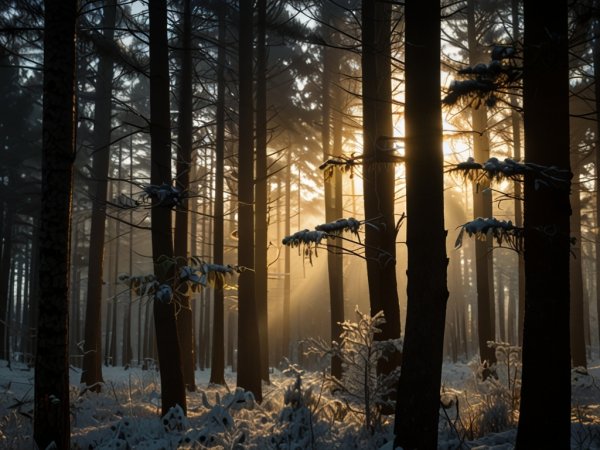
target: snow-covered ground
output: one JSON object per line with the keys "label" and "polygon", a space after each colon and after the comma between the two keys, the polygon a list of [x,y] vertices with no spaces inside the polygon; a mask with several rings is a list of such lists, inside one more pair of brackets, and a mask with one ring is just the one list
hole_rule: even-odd
{"label": "snow-covered ground", "polygon": [[[103,367],[105,383],[101,394],[87,392],[80,396],[79,370],[71,370],[72,447],[78,449],[171,449],[180,448],[269,449],[391,449],[393,416],[381,418],[381,427],[371,434],[363,428],[361,413],[350,411],[345,403],[322,388],[322,375],[315,373],[302,374],[300,387],[295,376],[274,371],[269,385],[264,385],[264,399],[261,405],[255,404],[251,396],[235,390],[235,374],[226,373],[228,388],[208,385],[210,371],[196,371],[198,391],[188,394],[188,417],[184,417],[181,411],[173,410],[167,419],[159,419],[160,401],[158,371]],[[472,365],[446,363],[442,378],[444,408],[440,409],[440,449],[512,449],[516,434],[515,416],[510,407],[514,397],[506,382],[478,383]],[[32,449],[33,370],[14,364],[9,369],[5,361],[0,361],[0,449]],[[587,374],[573,371],[572,449],[600,449],[600,362],[594,361]]]}

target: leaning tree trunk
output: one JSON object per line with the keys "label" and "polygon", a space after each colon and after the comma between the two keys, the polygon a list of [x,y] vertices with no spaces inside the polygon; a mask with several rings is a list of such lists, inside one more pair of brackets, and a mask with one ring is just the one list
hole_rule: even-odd
{"label": "leaning tree trunk", "polygon": [[68,449],[70,445],[70,432],[68,344],[70,245],[70,231],[73,184],[73,165],[75,157],[76,107],[75,97],[76,37],[77,0],[65,0],[58,2],[45,2],[44,51],[42,193],[40,232],[39,298],[37,328],[37,346],[35,372],[34,439],[39,448],[45,449],[53,445],[60,449]]}
{"label": "leaning tree trunk", "polygon": [[[526,289],[523,348],[523,368],[520,411],[516,445],[517,449],[542,448],[570,448],[571,398],[569,335],[569,261],[570,255],[569,202],[570,180],[566,175],[558,185],[541,185],[534,174],[526,174],[524,187],[525,201],[524,213],[525,243],[525,277]],[[525,147],[528,162],[560,169],[570,174],[569,149],[569,82],[568,59],[568,11],[567,0],[554,2],[551,8],[540,8],[532,2],[524,2],[524,57],[523,86]],[[547,370],[548,364],[552,364],[552,370]]]}
{"label": "leaning tree trunk", "polygon": [[[150,92],[151,114],[150,126],[151,144],[151,182],[153,186],[171,185],[171,158],[168,54],[167,31],[167,9],[166,0],[153,0],[149,6],[150,32]],[[186,395],[182,371],[181,354],[178,338],[174,303],[170,301],[161,301],[154,299],[154,317],[161,382],[161,401],[162,415],[166,414],[170,408],[178,405],[186,411]],[[171,208],[154,196],[152,200],[151,219],[152,250],[155,276],[160,285],[167,285],[173,289],[175,273],[172,227]]]}
{"label": "leaning tree trunk", "polygon": [[440,389],[445,318],[448,295],[444,218],[442,128],[440,93],[440,17],[439,2],[431,0],[407,1],[405,8],[406,32],[406,83],[405,106],[406,141],[407,242],[408,251],[407,288],[407,311],[402,368],[398,391],[395,422],[395,445],[407,449],[437,449]]}

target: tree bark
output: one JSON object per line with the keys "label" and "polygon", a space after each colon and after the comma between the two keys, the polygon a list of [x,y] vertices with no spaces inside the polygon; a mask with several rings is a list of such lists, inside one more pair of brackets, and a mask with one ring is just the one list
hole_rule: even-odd
{"label": "tree bark", "polygon": [[[154,186],[171,185],[171,154],[168,57],[167,28],[167,9],[166,0],[153,0],[149,5],[150,33],[150,91],[151,113],[150,127],[151,141],[151,182]],[[174,303],[158,301],[154,299],[154,316],[161,382],[161,407],[163,416],[173,407],[178,405],[186,411],[186,397],[182,371],[182,360],[178,337]],[[152,250],[155,275],[159,283],[173,286],[175,274],[171,210],[155,197],[152,199],[151,220]]]}
{"label": "tree bark", "polygon": [[[371,226],[365,227],[365,250],[371,314],[383,311],[386,322],[375,337],[379,340],[400,338],[400,318],[396,276],[396,226],[394,214],[395,180],[394,165],[389,163],[389,155],[393,150],[392,100],[391,89],[391,2],[364,0],[362,4],[362,71],[364,162],[363,177],[365,218],[371,221]],[[400,353],[396,352],[387,359],[378,361],[378,373],[388,373],[397,367],[400,361]]]}
{"label": "tree bark", "polygon": [[258,312],[255,298],[254,247],[254,179],[253,175],[254,161],[253,142],[254,130],[253,126],[252,49],[253,35],[252,26],[253,8],[251,2],[240,2],[239,53],[239,120],[238,179],[238,265],[247,269],[240,273],[238,280],[238,305],[239,309],[238,332],[238,371],[237,382],[238,386],[252,392],[258,402],[262,400],[260,364],[255,363],[261,355],[258,325]]}
{"label": "tree bark", "polygon": [[45,2],[44,49],[42,192],[40,231],[39,303],[38,307],[36,364],[35,373],[34,440],[39,448],[46,448],[53,443],[60,449],[70,448],[70,426],[68,352],[70,242],[73,181],[73,164],[75,157],[76,107],[75,97],[76,37],[76,21],[79,3],[75,0],[66,0],[59,2]]}
{"label": "tree bark", "polygon": [[407,242],[408,251],[407,290],[408,297],[402,369],[399,383],[395,422],[395,445],[406,449],[437,449],[440,389],[445,317],[448,296],[444,217],[442,129],[440,90],[440,3],[432,0],[422,0],[418,2],[407,2],[405,6],[406,38],[405,74],[406,78],[405,110],[406,142]]}
{"label": "tree bark", "polygon": [[267,205],[268,200],[267,145],[267,94],[266,83],[267,61],[266,36],[266,0],[257,0],[257,50],[256,113],[256,164],[255,199],[255,286],[260,346],[260,368],[262,380],[269,382],[268,320],[268,283],[267,250],[268,239],[267,234],[268,228]]}
{"label": "tree bark", "polygon": [[[569,220],[570,212],[569,197],[570,183],[567,179],[559,187],[539,186],[534,174],[527,174],[524,189],[525,199],[524,215],[525,235],[525,276],[526,290],[523,345],[523,368],[520,413],[516,444],[516,448],[570,448],[570,395],[569,308],[569,265],[570,251]],[[523,86],[525,141],[527,161],[548,167],[553,166],[566,171],[570,171],[569,152],[569,92],[567,12],[567,1],[553,2],[552,8],[540,8],[530,2],[524,2],[524,57]],[[551,362],[553,366],[551,372],[546,369]],[[549,396],[550,390],[556,394]]]}
{"label": "tree bark", "polygon": [[[94,193],[92,205],[89,256],[89,261],[85,325],[83,366],[81,380],[89,389],[95,392],[100,392],[103,380],[102,371],[101,313],[104,258],[104,247],[106,220],[107,180],[110,157],[113,60],[110,55],[101,53],[96,80],[94,127],[94,148],[92,166],[92,179],[89,187]],[[102,27],[106,41],[113,41],[116,18],[117,0],[105,3],[104,7]]]}
{"label": "tree bark", "polygon": [[[178,131],[177,164],[176,186],[182,193],[190,193],[190,175],[192,160],[193,136],[193,96],[192,63],[191,0],[183,0],[184,8],[182,15],[183,22],[181,60]],[[196,391],[195,376],[195,348],[191,299],[186,286],[185,290],[179,290],[176,297],[180,307],[177,316],[178,333],[182,355],[182,365],[185,387],[190,391]],[[189,201],[184,194],[182,203],[176,207],[174,252],[179,268],[188,264],[188,232],[189,216],[188,211]]]}
{"label": "tree bark", "polygon": [[[217,67],[217,96],[216,129],[215,176],[214,219],[213,248],[213,260],[215,264],[224,264],[224,168],[225,148],[225,100],[226,28],[227,6],[225,2],[220,2],[218,12],[218,39],[219,45]],[[225,385],[224,373],[225,369],[224,302],[224,291],[222,286],[218,285],[214,289],[213,322],[213,345],[210,382],[216,384]]]}

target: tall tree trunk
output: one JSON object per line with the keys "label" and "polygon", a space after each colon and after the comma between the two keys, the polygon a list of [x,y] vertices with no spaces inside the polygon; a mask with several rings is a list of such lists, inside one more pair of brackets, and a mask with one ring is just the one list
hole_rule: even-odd
{"label": "tall tree trunk", "polygon": [[[394,214],[395,180],[395,172],[390,153],[394,151],[393,140],[391,78],[391,3],[384,1],[363,0],[362,5],[362,71],[364,162],[363,177],[365,218],[371,221],[371,226],[365,228],[365,250],[371,314],[383,311],[386,321],[376,339],[381,340],[400,338],[400,318],[396,276],[396,226]],[[400,353],[396,352],[387,359],[378,361],[378,372],[388,373],[399,365]]]}
{"label": "tall tree trunk", "polygon": [[257,73],[256,90],[256,165],[255,200],[255,286],[260,346],[260,368],[262,380],[269,382],[268,317],[268,274],[267,259],[268,229],[267,206],[268,199],[267,164],[267,94],[266,83],[267,61],[266,34],[266,0],[257,0]]}
{"label": "tall tree trunk", "polygon": [[407,243],[408,252],[407,287],[407,311],[402,368],[399,384],[395,423],[395,445],[406,449],[437,449],[440,389],[445,317],[448,296],[447,283],[447,270],[448,260],[446,256],[444,220],[442,128],[440,92],[440,3],[432,0],[422,0],[418,2],[407,2],[405,6],[406,36],[406,77],[405,112],[406,140]]}
{"label": "tall tree trunk", "polygon": [[[557,188],[539,186],[534,174],[527,174],[524,187],[525,201],[524,220],[526,297],[523,348],[523,368],[520,413],[516,444],[516,448],[570,448],[570,402],[569,301],[569,269],[570,247],[569,224],[570,209],[569,200],[569,179]],[[523,87],[525,142],[527,161],[549,167],[553,166],[566,171],[570,171],[569,152],[569,86],[567,32],[568,9],[567,0],[554,2],[552,8],[540,8],[532,2],[524,2],[524,56]],[[550,372],[546,368],[550,362],[554,365]],[[550,390],[556,394],[549,396]]]}
{"label": "tall tree trunk", "polygon": [[[291,294],[291,253],[290,246],[285,246],[284,251],[284,285],[283,300],[282,323],[282,353],[284,357],[290,358],[290,333],[291,325],[290,316]],[[288,237],[291,233],[291,154],[291,150],[288,150],[286,159],[285,184],[285,214],[284,235]]]}
{"label": "tall tree trunk", "polygon": [[[184,0],[182,44],[180,83],[178,131],[177,168],[176,186],[182,193],[190,193],[190,173],[192,161],[193,133],[193,104],[192,65],[191,0]],[[191,299],[186,288],[185,292],[177,292],[177,298],[180,308],[177,315],[178,334],[182,353],[182,365],[185,387],[190,391],[196,391],[195,376],[195,348]],[[188,260],[188,230],[189,218],[188,209],[189,201],[184,194],[182,203],[176,207],[176,215],[174,251],[179,267],[186,265]]]}
{"label": "tall tree trunk", "polygon": [[[595,260],[596,264],[595,277],[597,318],[600,318],[600,83],[594,83],[596,120],[595,159],[595,208],[596,212],[595,223]],[[593,51],[593,59],[594,75],[596,80],[600,79],[600,37],[600,24],[596,19],[595,24],[595,37]],[[596,10],[600,6],[600,2],[596,1],[594,3]],[[600,325],[597,329],[599,340],[600,338]]]}
{"label": "tall tree trunk", "polygon": [[[330,333],[331,341],[341,342],[342,329],[341,324],[344,320],[343,262],[342,250],[343,242],[339,240],[327,240],[327,255],[330,307]],[[327,160],[333,156],[339,156],[339,149],[334,145],[331,149],[331,140],[332,116],[334,108],[332,104],[334,94],[333,90],[337,88],[334,78],[339,70],[339,61],[334,53],[334,49],[324,46],[323,51],[323,75],[322,79],[323,99],[322,115],[323,119],[322,132],[322,139],[323,159]],[[325,219],[328,223],[341,218],[341,188],[342,174],[338,171],[334,171],[333,174],[324,174]],[[342,362],[340,358],[334,355],[331,360],[331,375],[338,379],[342,379]],[[323,5],[323,19],[328,25],[331,21],[331,17],[328,4]],[[337,127],[342,124],[336,123]]]}
{"label": "tall tree trunk", "polygon": [[[94,149],[92,167],[92,178],[90,186],[94,196],[92,205],[86,313],[85,320],[84,351],[81,381],[90,389],[96,392],[100,392],[103,380],[102,371],[101,313],[104,257],[104,249],[106,218],[107,180],[110,156],[113,61],[109,54],[100,54],[96,83],[94,127]],[[116,18],[117,0],[105,2],[102,25],[104,36],[107,42],[113,41]]]}
{"label": "tall tree trunk", "polygon": [[10,282],[11,264],[13,242],[14,212],[14,206],[10,200],[6,205],[5,217],[3,222],[4,226],[3,235],[4,241],[1,248],[0,269],[0,359],[9,360],[8,343],[8,327],[5,325],[9,322],[7,314],[10,300],[10,291],[9,286]]}
{"label": "tall tree trunk", "polygon": [[[495,322],[493,260],[493,242],[491,238],[483,240],[475,239],[475,255],[477,298],[478,333],[480,360],[482,364],[491,365],[496,363],[495,350],[487,345],[488,341],[495,341]],[[473,132],[473,155],[476,161],[486,162],[490,157],[487,113],[485,107],[471,110]],[[473,186],[473,203],[474,217],[493,218],[492,195],[489,179],[483,178]],[[468,0],[467,7],[469,62],[471,66],[481,62],[483,56],[477,41],[475,18],[475,0]]]}
{"label": "tall tree trunk", "polygon": [[254,248],[254,202],[253,169],[254,165],[253,138],[254,132],[253,128],[252,49],[253,35],[252,26],[253,8],[251,2],[242,1],[239,6],[240,10],[239,45],[239,129],[238,169],[238,265],[250,269],[240,273],[238,280],[238,304],[239,309],[238,332],[238,371],[237,382],[238,386],[252,392],[258,401],[262,400],[260,364],[255,363],[261,355],[258,325],[258,313],[255,299]]}
{"label": "tall tree trunk", "polygon": [[584,316],[584,297],[582,267],[583,262],[582,260],[581,207],[579,173],[580,168],[575,153],[571,159],[574,172],[575,181],[572,185],[571,199],[572,213],[570,222],[571,232],[571,236],[575,239],[575,243],[571,247],[572,256],[570,262],[570,342],[573,367],[587,367]]}
{"label": "tall tree trunk", "polygon": [[[522,345],[525,304],[525,283],[524,254],[518,253],[518,287],[517,314],[517,344]],[[521,115],[517,111],[518,101],[516,96],[511,95],[511,105],[513,108],[512,116],[513,146],[513,158],[517,161],[521,161]],[[522,187],[521,182],[514,182],[514,188],[515,200],[514,204],[515,226],[519,227],[523,227],[522,196]],[[521,36],[519,25],[519,0],[511,0],[511,14],[512,18],[513,42],[517,43],[520,42]]]}
{"label": "tall tree trunk", "polygon": [[[168,54],[167,31],[167,9],[166,0],[153,0],[149,5],[150,33],[150,91],[151,113],[150,129],[151,137],[151,182],[154,186],[171,185],[171,157]],[[162,416],[166,414],[170,408],[178,405],[186,411],[186,396],[182,370],[182,360],[178,337],[174,303],[154,299],[154,317],[161,381]],[[161,285],[168,285],[173,289],[173,281],[176,275],[173,260],[174,253],[173,246],[171,208],[162,204],[156,196],[152,198],[151,221],[152,249],[155,276]]]}
{"label": "tall tree trunk", "polygon": [[[224,169],[225,147],[225,100],[226,28],[227,6],[226,2],[220,2],[218,12],[218,39],[219,45],[217,67],[217,96],[216,129],[215,176],[214,219],[213,248],[213,260],[215,264],[224,264]],[[217,285],[214,289],[213,322],[213,345],[210,382],[216,384],[225,385],[224,373],[225,369],[224,304],[224,291],[222,285]]]}
{"label": "tall tree trunk", "polygon": [[38,447],[44,449],[53,444],[60,449],[68,449],[70,445],[70,429],[68,351],[70,243],[70,231],[73,184],[73,164],[75,157],[76,106],[75,96],[76,36],[77,0],[67,0],[59,2],[45,2],[43,109],[42,200],[41,205],[39,287],[40,298],[38,307],[36,364],[35,373],[34,439]]}

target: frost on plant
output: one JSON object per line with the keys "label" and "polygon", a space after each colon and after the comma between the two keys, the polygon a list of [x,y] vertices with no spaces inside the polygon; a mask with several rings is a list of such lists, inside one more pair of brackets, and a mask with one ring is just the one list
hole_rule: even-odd
{"label": "frost on plant", "polygon": [[348,232],[354,235],[358,236],[358,232],[361,226],[361,222],[352,217],[345,219],[339,219],[335,221],[319,225],[314,228],[318,231],[322,231],[328,233],[328,235],[340,235],[344,232]]}
{"label": "frost on plant", "polygon": [[388,374],[376,374],[377,362],[381,359],[387,359],[394,351],[401,351],[401,343],[400,339],[381,341],[375,339],[376,335],[381,332],[380,326],[385,322],[382,310],[373,316],[359,312],[358,307],[355,311],[357,322],[346,321],[341,324],[343,330],[340,343],[329,344],[322,340],[310,339],[309,353],[314,353],[321,357],[328,355],[334,355],[342,359],[343,375],[341,380],[331,376],[326,376],[327,385],[345,402],[349,410],[362,417],[363,427],[372,433],[381,426],[381,412],[383,408],[393,406],[390,396],[396,385],[400,372],[400,367]]}
{"label": "frost on plant", "polygon": [[493,218],[483,218],[479,217],[471,221],[467,222],[460,227],[461,229],[455,243],[455,249],[459,249],[462,245],[464,234],[467,233],[469,237],[474,236],[480,239],[486,239],[488,236],[494,239],[501,248],[505,243],[508,247],[520,252],[523,250],[523,228],[514,226],[511,221],[500,220]]}
{"label": "frost on plant", "polygon": [[465,178],[474,182],[479,182],[483,176],[495,181],[509,180],[516,181],[523,181],[525,176],[531,176],[534,181],[534,185],[536,190],[544,188],[558,190],[562,190],[569,189],[572,173],[568,170],[560,169],[554,166],[545,166],[537,164],[524,162],[518,162],[512,159],[507,158],[502,161],[495,157],[489,158],[485,163],[478,163],[470,156],[467,161],[459,163],[448,171],[450,172],[459,173]]}
{"label": "frost on plant", "polygon": [[167,183],[163,183],[161,186],[153,185],[147,185],[143,187],[143,193],[141,196],[141,200],[146,203],[150,201],[155,201],[157,205],[163,206],[168,208],[172,208],[176,206],[181,206],[185,197],[184,193],[176,187]]}
{"label": "frost on plant", "polygon": [[331,238],[340,238],[343,232],[348,232],[357,237],[361,226],[364,222],[359,221],[352,217],[339,219],[335,221],[316,226],[314,230],[305,229],[283,238],[282,245],[293,247],[298,247],[299,255],[301,251],[312,265],[312,255],[318,256],[317,250],[322,241]]}
{"label": "frost on plant", "polygon": [[495,46],[491,53],[491,60],[489,64],[481,63],[461,69],[457,72],[463,78],[452,82],[443,103],[449,105],[454,105],[460,103],[475,108],[482,106],[493,107],[497,104],[503,94],[510,89],[517,87],[522,77],[522,68],[516,64],[516,51],[513,47],[505,46]]}
{"label": "frost on plant", "polygon": [[278,423],[271,438],[271,444],[276,448],[281,449],[298,450],[311,448],[314,440],[312,429],[312,425],[313,417],[308,405],[311,401],[311,391],[303,391],[302,384],[302,376],[303,372],[292,366],[283,372],[289,374],[291,371],[295,377],[295,382],[287,386],[284,395],[284,402],[285,406],[279,414]]}

